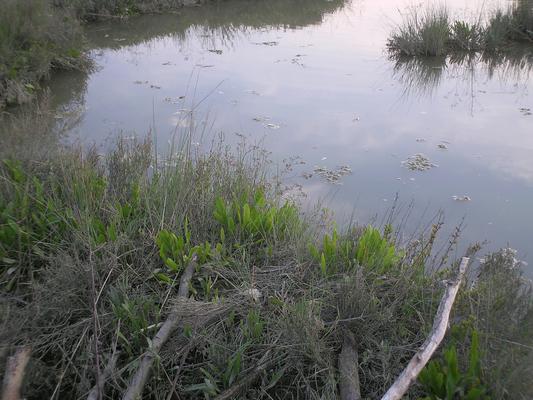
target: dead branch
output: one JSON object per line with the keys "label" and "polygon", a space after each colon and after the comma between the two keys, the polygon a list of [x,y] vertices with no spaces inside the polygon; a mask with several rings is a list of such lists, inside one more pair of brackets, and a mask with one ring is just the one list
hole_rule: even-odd
{"label": "dead branch", "polygon": [[444,338],[448,325],[451,310],[453,305],[468,264],[469,258],[463,256],[459,269],[458,275],[454,281],[449,282],[444,294],[439,305],[432,329],[428,337],[419,350],[411,360],[408,365],[382,398],[382,400],[400,400],[407,391],[412,382],[414,382],[421,371],[428,362],[433,354]]}
{"label": "dead branch", "polygon": [[28,346],[23,346],[18,349],[13,356],[9,357],[6,364],[6,368],[4,378],[2,396],[2,400],[21,400],[20,390],[22,385],[25,370],[30,358],[31,348]]}
{"label": "dead branch", "polygon": [[[163,324],[153,339],[150,348],[144,354],[141,359],[140,366],[132,379],[122,400],[136,400],[141,398],[144,386],[149,377],[154,360],[157,358],[162,347],[168,339],[180,320],[179,307],[174,304],[167,319]],[[187,298],[189,291],[189,285],[196,267],[196,255],[194,255],[192,260],[187,266],[181,277],[178,292],[178,297]]]}
{"label": "dead branch", "polygon": [[338,366],[340,377],[339,387],[341,400],[361,400],[360,387],[360,383],[358,371],[359,367],[358,360],[358,353],[354,337],[351,332],[346,332],[344,335],[343,345],[338,360]]}

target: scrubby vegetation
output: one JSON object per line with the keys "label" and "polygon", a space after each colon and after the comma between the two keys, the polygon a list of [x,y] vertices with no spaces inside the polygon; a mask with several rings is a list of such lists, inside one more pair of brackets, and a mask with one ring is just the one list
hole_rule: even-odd
{"label": "scrubby vegetation", "polygon": [[[184,142],[176,152],[163,157],[155,153],[149,142],[121,140],[113,151],[103,156],[89,150],[63,149],[26,158],[3,154],[0,176],[1,349],[1,366],[16,346],[31,346],[31,358],[25,381],[24,394],[28,399],[86,397],[99,378],[106,377],[101,398],[120,398],[145,352],[150,352],[153,337],[173,306],[178,305],[179,325],[157,358],[143,398],[312,398],[338,399],[338,357],[345,335],[354,335],[359,356],[359,374],[363,398],[379,398],[399,374],[428,333],[444,288],[442,280],[454,275],[455,263],[449,259],[454,246],[436,259],[432,247],[440,225],[420,234],[416,241],[402,243],[395,227],[353,227],[340,232],[316,214],[306,215],[267,172],[268,160],[262,150],[244,145],[233,152],[219,144],[203,154]],[[445,352],[439,354],[410,393],[411,398],[460,398],[467,390],[471,399],[530,398],[532,394],[526,378],[531,372],[533,310],[529,284],[522,278],[518,262],[510,249],[486,257],[477,270],[472,269],[456,304]],[[183,272],[194,258],[197,262],[189,288],[190,299],[178,299],[176,293]],[[471,257],[479,250],[476,245],[468,251]]]}
{"label": "scrubby vegetation", "polygon": [[47,76],[51,68],[80,68],[87,64],[81,52],[83,39],[78,21],[67,12],[53,7],[48,0],[0,0],[0,12],[0,108],[5,104],[21,103],[29,99],[37,89],[39,81]]}
{"label": "scrubby vegetation", "polygon": [[32,98],[43,78],[47,77],[52,69],[88,69],[89,63],[84,54],[84,36],[81,29],[81,22],[111,16],[127,16],[141,13],[165,11],[183,6],[183,0],[95,0],[91,1],[79,0],[0,0],[0,73],[0,109],[6,105],[23,103]]}
{"label": "scrubby vegetation", "polygon": [[421,11],[413,9],[411,13],[407,14],[403,22],[393,33],[388,43],[388,48],[393,54],[408,56],[444,56],[462,52],[485,52],[496,53],[508,50],[510,45],[514,43],[530,43],[533,39],[533,3],[529,0],[517,0],[506,10],[499,9],[493,12],[485,22],[480,18],[475,22],[470,22],[453,19],[445,6],[431,8]]}

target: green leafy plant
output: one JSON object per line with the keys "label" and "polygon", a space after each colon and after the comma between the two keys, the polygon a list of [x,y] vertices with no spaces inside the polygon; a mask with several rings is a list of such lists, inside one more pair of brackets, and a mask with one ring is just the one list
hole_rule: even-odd
{"label": "green leafy plant", "polygon": [[351,268],[355,262],[354,256],[355,244],[350,238],[340,237],[335,227],[331,235],[325,234],[323,240],[322,245],[320,249],[311,243],[309,246],[309,251],[314,259],[319,262],[321,272],[324,277],[338,271],[340,267],[345,268]]}
{"label": "green leafy plant", "polygon": [[479,341],[477,331],[472,332],[468,369],[464,372],[461,372],[455,346],[450,346],[444,353],[444,360],[434,360],[429,363],[419,375],[419,381],[422,385],[426,395],[422,400],[456,400],[460,399],[471,400],[490,400],[487,390],[482,383],[479,347]]}
{"label": "green leafy plant", "polygon": [[3,162],[3,178],[8,182],[9,194],[5,196],[0,196],[0,266],[5,266],[9,281],[8,286],[12,287],[20,273],[30,273],[25,266],[27,260],[33,260],[32,264],[45,261],[49,252],[63,239],[69,224],[73,223],[72,212],[64,207],[55,199],[48,195],[48,183],[43,182],[37,176],[29,177],[18,163],[7,160]]}
{"label": "green leafy plant", "polygon": [[385,273],[391,269],[395,264],[399,262],[402,256],[402,253],[397,251],[395,247],[387,238],[389,236],[388,232],[392,229],[390,226],[386,228],[383,237],[377,229],[369,225],[365,230],[363,234],[359,239],[355,256],[358,264],[370,269],[374,269],[379,273]]}
{"label": "green leafy plant", "polygon": [[115,322],[117,326],[116,331],[121,345],[131,357],[148,345],[152,329],[157,327],[158,315],[159,311],[155,303],[152,299],[145,297],[132,297],[128,292],[130,288],[126,279],[110,289],[109,294],[109,298]]}
{"label": "green leafy plant", "polygon": [[327,276],[342,270],[349,270],[355,265],[360,265],[369,269],[373,269],[380,273],[385,273],[402,258],[403,253],[397,251],[394,245],[390,243],[388,238],[392,231],[392,227],[387,226],[382,237],[379,231],[371,226],[368,226],[360,237],[357,242],[349,236],[340,236],[335,228],[331,235],[325,234],[320,248],[310,243],[309,250],[312,256],[319,264],[322,275]]}
{"label": "green leafy plant", "polygon": [[253,201],[250,201],[244,196],[230,203],[226,203],[221,197],[217,198],[215,203],[214,218],[221,226],[221,241],[224,242],[227,234],[232,235],[236,243],[241,243],[250,242],[256,245],[264,244],[271,238],[275,237],[282,239],[289,226],[298,219],[298,209],[292,204],[287,202],[281,207],[267,202],[263,191],[258,190],[253,197]]}
{"label": "green leafy plant", "polygon": [[[188,228],[188,222],[186,218],[182,235],[178,235],[167,230],[163,230],[159,232],[156,239],[156,243],[159,249],[159,254],[164,263],[167,268],[167,272],[175,274],[179,274],[192,259],[196,255],[198,263],[202,264],[206,262],[213,256],[214,252],[209,241],[199,245],[193,245],[191,241],[191,234]],[[172,280],[166,272],[156,270],[154,274],[160,281],[171,284]]]}

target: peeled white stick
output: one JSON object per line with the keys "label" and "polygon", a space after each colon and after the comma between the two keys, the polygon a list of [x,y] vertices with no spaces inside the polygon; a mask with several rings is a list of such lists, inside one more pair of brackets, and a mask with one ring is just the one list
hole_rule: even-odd
{"label": "peeled white stick", "polygon": [[30,346],[23,346],[18,349],[14,355],[8,358],[4,378],[2,394],[2,400],[20,400],[21,398],[20,390],[22,385],[24,374],[26,367],[30,358],[31,350]]}
{"label": "peeled white stick", "polygon": [[428,362],[444,338],[448,325],[451,310],[453,305],[468,264],[469,258],[463,257],[460,264],[458,275],[455,280],[448,283],[448,285],[439,305],[432,329],[428,337],[419,350],[411,360],[407,366],[382,398],[382,400],[400,400],[407,391],[412,383],[416,380],[419,374]]}
{"label": "peeled white stick", "polygon": [[[144,386],[149,377],[154,360],[156,359],[163,345],[168,339],[180,320],[178,310],[179,309],[173,308],[168,317],[152,340],[152,345],[141,358],[140,366],[131,380],[126,392],[123,397],[123,400],[136,400],[141,399]],[[187,298],[189,291],[189,285],[196,267],[196,255],[193,255],[193,258],[186,268],[181,277],[178,292],[178,297]]]}

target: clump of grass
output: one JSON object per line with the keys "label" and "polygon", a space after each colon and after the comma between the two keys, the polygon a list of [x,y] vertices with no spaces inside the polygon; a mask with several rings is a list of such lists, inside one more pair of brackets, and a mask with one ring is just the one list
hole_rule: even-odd
{"label": "clump of grass", "polygon": [[403,22],[393,33],[388,42],[388,49],[396,56],[446,56],[461,52],[494,52],[504,50],[514,43],[530,41],[533,36],[533,3],[529,0],[518,0],[506,10],[496,10],[484,23],[480,20],[472,23],[464,21],[451,19],[445,6],[426,9],[422,15],[416,8],[405,17]]}
{"label": "clump of grass", "polygon": [[[205,153],[194,152],[186,143],[176,152],[165,157],[154,154],[149,141],[119,141],[116,148],[104,157],[88,150],[60,149],[37,160],[5,159],[0,169],[0,257],[3,324],[0,333],[2,348],[30,343],[33,351],[24,391],[26,398],[85,396],[111,359],[117,360],[113,375],[103,389],[107,397],[120,398],[139,361],[173,302],[183,267],[195,253],[199,262],[190,286],[191,299],[179,304],[180,326],[162,350],[143,398],[166,398],[175,392],[184,398],[211,398],[239,388],[239,398],[337,398],[337,358],[346,330],[357,338],[362,396],[378,399],[399,374],[429,331],[443,289],[442,278],[453,274],[453,266],[437,273],[424,272],[431,270],[431,247],[439,226],[410,243],[398,243],[393,227],[355,227],[339,233],[302,214],[295,202],[283,200],[277,184],[267,173],[268,158],[260,149],[242,148],[235,153],[220,145]],[[520,395],[529,389],[512,386],[520,377],[507,372],[517,370],[527,358],[532,332],[526,329],[533,311],[530,294],[508,253],[499,253],[486,259],[474,283],[463,290],[453,320],[454,331],[478,332],[481,362],[478,379],[494,394],[507,390]],[[470,344],[465,338],[454,342],[461,361]],[[422,386],[414,386],[410,396],[427,395]],[[512,357],[504,348],[514,342]]]}
{"label": "clump of grass", "polygon": [[421,15],[415,8],[405,19],[403,25],[399,26],[397,31],[393,33],[388,45],[390,49],[393,49],[405,55],[424,55],[439,56],[443,54],[447,51],[447,44],[450,34],[450,20],[448,10],[443,6],[438,8],[429,8]]}
{"label": "clump of grass", "polygon": [[0,0],[0,12],[0,105],[21,103],[31,98],[38,87],[39,81],[47,76],[51,68],[78,68],[86,63],[81,50],[83,39],[78,21],[66,11],[57,9],[47,0]]}

